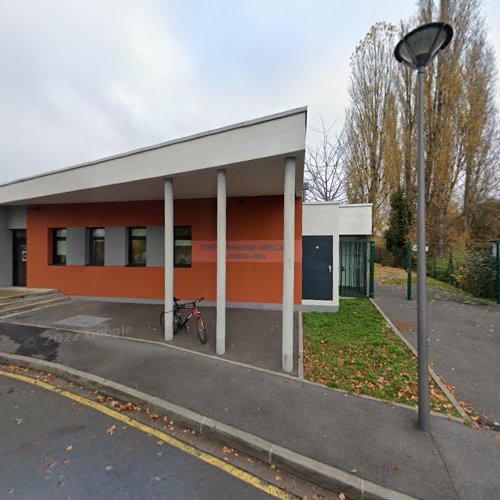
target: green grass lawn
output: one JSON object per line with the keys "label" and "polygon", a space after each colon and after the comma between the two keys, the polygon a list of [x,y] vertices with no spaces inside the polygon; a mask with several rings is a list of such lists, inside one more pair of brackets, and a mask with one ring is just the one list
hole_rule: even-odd
{"label": "green grass lawn", "polygon": [[[303,318],[304,340],[304,378],[330,387],[342,389],[357,395],[363,394],[386,400],[415,406],[418,400],[417,393],[417,361],[415,356],[399,337],[393,332],[369,300],[365,299],[340,300],[340,307],[338,313],[304,313]],[[456,410],[430,377],[431,391],[431,409],[437,411],[456,416]]]}

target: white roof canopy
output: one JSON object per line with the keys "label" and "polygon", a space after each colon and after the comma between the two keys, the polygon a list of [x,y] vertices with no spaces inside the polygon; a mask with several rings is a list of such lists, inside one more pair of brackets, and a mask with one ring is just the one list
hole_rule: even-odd
{"label": "white roof canopy", "polygon": [[0,203],[13,205],[118,201],[163,199],[163,178],[174,177],[174,198],[203,198],[216,196],[216,172],[218,168],[226,168],[228,196],[255,196],[283,194],[284,160],[286,156],[297,156],[296,194],[301,196],[304,158],[307,108],[303,107],[148,147],[0,185]]}

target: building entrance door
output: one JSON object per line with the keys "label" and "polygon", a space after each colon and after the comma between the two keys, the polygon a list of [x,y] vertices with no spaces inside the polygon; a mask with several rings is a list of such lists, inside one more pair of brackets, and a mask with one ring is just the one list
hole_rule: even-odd
{"label": "building entrance door", "polygon": [[332,300],[333,296],[332,259],[333,261],[333,240],[331,236],[303,236],[303,286],[302,295],[303,299],[316,300]]}
{"label": "building entrance door", "polygon": [[25,229],[21,229],[17,230],[13,230],[13,286],[26,286],[26,270],[27,254],[26,231]]}

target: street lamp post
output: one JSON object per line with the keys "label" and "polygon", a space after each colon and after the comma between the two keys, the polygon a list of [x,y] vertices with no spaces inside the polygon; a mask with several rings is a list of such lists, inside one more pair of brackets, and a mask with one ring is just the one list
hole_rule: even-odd
{"label": "street lamp post", "polygon": [[419,27],[405,35],[399,42],[395,49],[395,56],[398,62],[402,63],[417,71],[418,136],[417,167],[417,250],[417,330],[418,364],[418,419],[421,430],[430,431],[430,412],[428,366],[427,306],[426,271],[425,199],[424,137],[424,85],[425,67],[430,64],[439,51],[445,48],[451,41],[454,32],[450,25],[439,22],[434,22]]}

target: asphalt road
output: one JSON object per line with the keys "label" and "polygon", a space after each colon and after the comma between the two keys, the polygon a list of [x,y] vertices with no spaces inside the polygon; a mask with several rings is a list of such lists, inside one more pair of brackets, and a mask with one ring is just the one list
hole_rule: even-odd
{"label": "asphalt road", "polygon": [[[25,383],[0,376],[0,441],[1,445],[0,498],[47,499],[174,498],[178,499],[263,498],[267,495],[248,484],[182,451],[168,445],[158,446],[156,439],[136,429],[126,426],[112,418],[59,395]],[[114,423],[117,427],[111,435],[106,432]]]}
{"label": "asphalt road", "polygon": [[[500,490],[500,476],[493,465],[500,463],[498,433],[482,429],[475,430],[457,422],[432,415],[432,434],[422,433],[415,428],[415,413],[411,410],[325,388],[296,379],[243,367],[218,359],[184,351],[127,339],[55,331],[0,322],[0,351],[52,361],[107,378],[189,409],[345,471],[355,471],[359,476],[418,498],[435,499],[477,498],[482,499],[497,498]],[[292,478],[289,489],[298,495],[313,498],[313,492],[310,486],[298,491]],[[275,476],[267,477],[264,470],[257,475],[274,484]],[[281,488],[288,484],[280,470]],[[203,498],[210,498],[214,495],[207,489]],[[107,436],[101,432],[105,444]]]}

